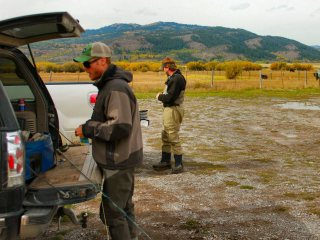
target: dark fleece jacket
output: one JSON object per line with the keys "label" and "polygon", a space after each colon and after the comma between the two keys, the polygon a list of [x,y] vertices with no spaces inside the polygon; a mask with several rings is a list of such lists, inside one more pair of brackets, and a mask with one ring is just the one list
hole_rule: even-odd
{"label": "dark fleece jacket", "polygon": [[99,80],[93,84],[98,87],[98,95],[91,119],[86,122],[82,127],[84,136],[92,139],[93,156],[98,165],[103,168],[110,169],[125,169],[134,167],[141,163],[143,158],[143,149],[139,110],[137,100],[128,83],[132,81],[132,74],[112,64],[108,68]]}
{"label": "dark fleece jacket", "polygon": [[162,102],[164,107],[168,107],[172,106],[181,105],[184,101],[184,95],[186,87],[186,81],[184,77],[179,69],[177,69],[172,76],[168,77],[167,81],[165,82],[166,86],[166,88],[164,92],[158,96],[158,100]]}

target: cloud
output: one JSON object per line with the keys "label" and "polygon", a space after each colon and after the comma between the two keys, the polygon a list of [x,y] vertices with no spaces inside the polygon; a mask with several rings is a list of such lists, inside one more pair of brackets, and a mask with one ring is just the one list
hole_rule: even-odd
{"label": "cloud", "polygon": [[249,8],[250,6],[250,4],[248,3],[242,3],[240,4],[234,5],[230,7],[230,9],[235,11],[239,10],[243,10]]}
{"label": "cloud", "polygon": [[315,17],[319,15],[320,8],[315,9],[313,12],[311,12],[310,16],[313,17]]}
{"label": "cloud", "polygon": [[280,5],[273,7],[268,10],[269,11],[279,11],[283,10],[287,11],[291,11],[295,10],[295,7],[290,6],[286,5]]}
{"label": "cloud", "polygon": [[142,9],[137,9],[135,12],[136,14],[146,16],[157,16],[158,14],[157,12],[153,11],[150,9],[144,8],[140,8]]}

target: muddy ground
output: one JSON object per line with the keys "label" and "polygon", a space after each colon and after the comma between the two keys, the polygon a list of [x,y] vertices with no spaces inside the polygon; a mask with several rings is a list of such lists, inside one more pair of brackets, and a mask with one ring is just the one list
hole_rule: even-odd
{"label": "muddy ground", "polygon": [[[320,152],[319,148],[320,140],[320,99],[290,99],[266,98],[238,99],[212,97],[208,98],[188,98],[185,104],[186,113],[181,132],[181,138],[185,152],[185,170],[182,174],[172,175],[169,170],[162,172],[152,171],[152,164],[160,160],[161,105],[155,100],[140,100],[140,109],[149,109],[150,127],[143,127],[145,156],[144,165],[137,170],[135,196],[137,223],[141,229],[140,239],[168,240],[201,239],[320,239],[320,192],[319,188]],[[85,211],[89,212],[88,228],[82,229],[64,219],[59,231],[57,221],[53,222],[44,235],[36,239],[107,239],[106,232],[97,215],[99,202],[99,198],[72,207],[78,213]]]}

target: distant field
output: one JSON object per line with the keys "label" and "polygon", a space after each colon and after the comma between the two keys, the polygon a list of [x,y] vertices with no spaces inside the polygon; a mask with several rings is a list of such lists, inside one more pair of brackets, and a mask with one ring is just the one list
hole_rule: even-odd
{"label": "distant field", "polygon": [[[216,71],[213,73],[209,71],[182,71],[187,80],[187,84],[189,92],[193,90],[197,91],[201,90],[210,91],[211,88],[213,91],[220,90],[232,90],[255,89],[292,89],[315,88],[320,88],[320,83],[313,75],[314,71],[307,72],[303,71],[290,72],[288,71],[273,71],[266,69],[261,72],[262,74],[267,75],[267,79],[260,80],[260,71],[256,71],[244,72],[235,79],[231,80],[225,78],[225,73],[222,71]],[[133,72],[134,79],[131,85],[136,92],[156,92],[162,89],[165,81],[166,81],[166,77],[163,72]],[[46,82],[91,82],[86,73],[40,73],[42,79]]]}

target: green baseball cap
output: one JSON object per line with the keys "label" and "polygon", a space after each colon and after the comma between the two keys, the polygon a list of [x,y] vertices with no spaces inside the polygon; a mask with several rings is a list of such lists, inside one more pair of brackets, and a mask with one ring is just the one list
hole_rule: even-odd
{"label": "green baseball cap", "polygon": [[82,63],[87,61],[94,57],[111,57],[112,53],[111,54],[111,49],[105,44],[101,42],[95,42],[87,45],[83,50],[80,56],[73,59],[73,61],[78,62],[82,62]]}

